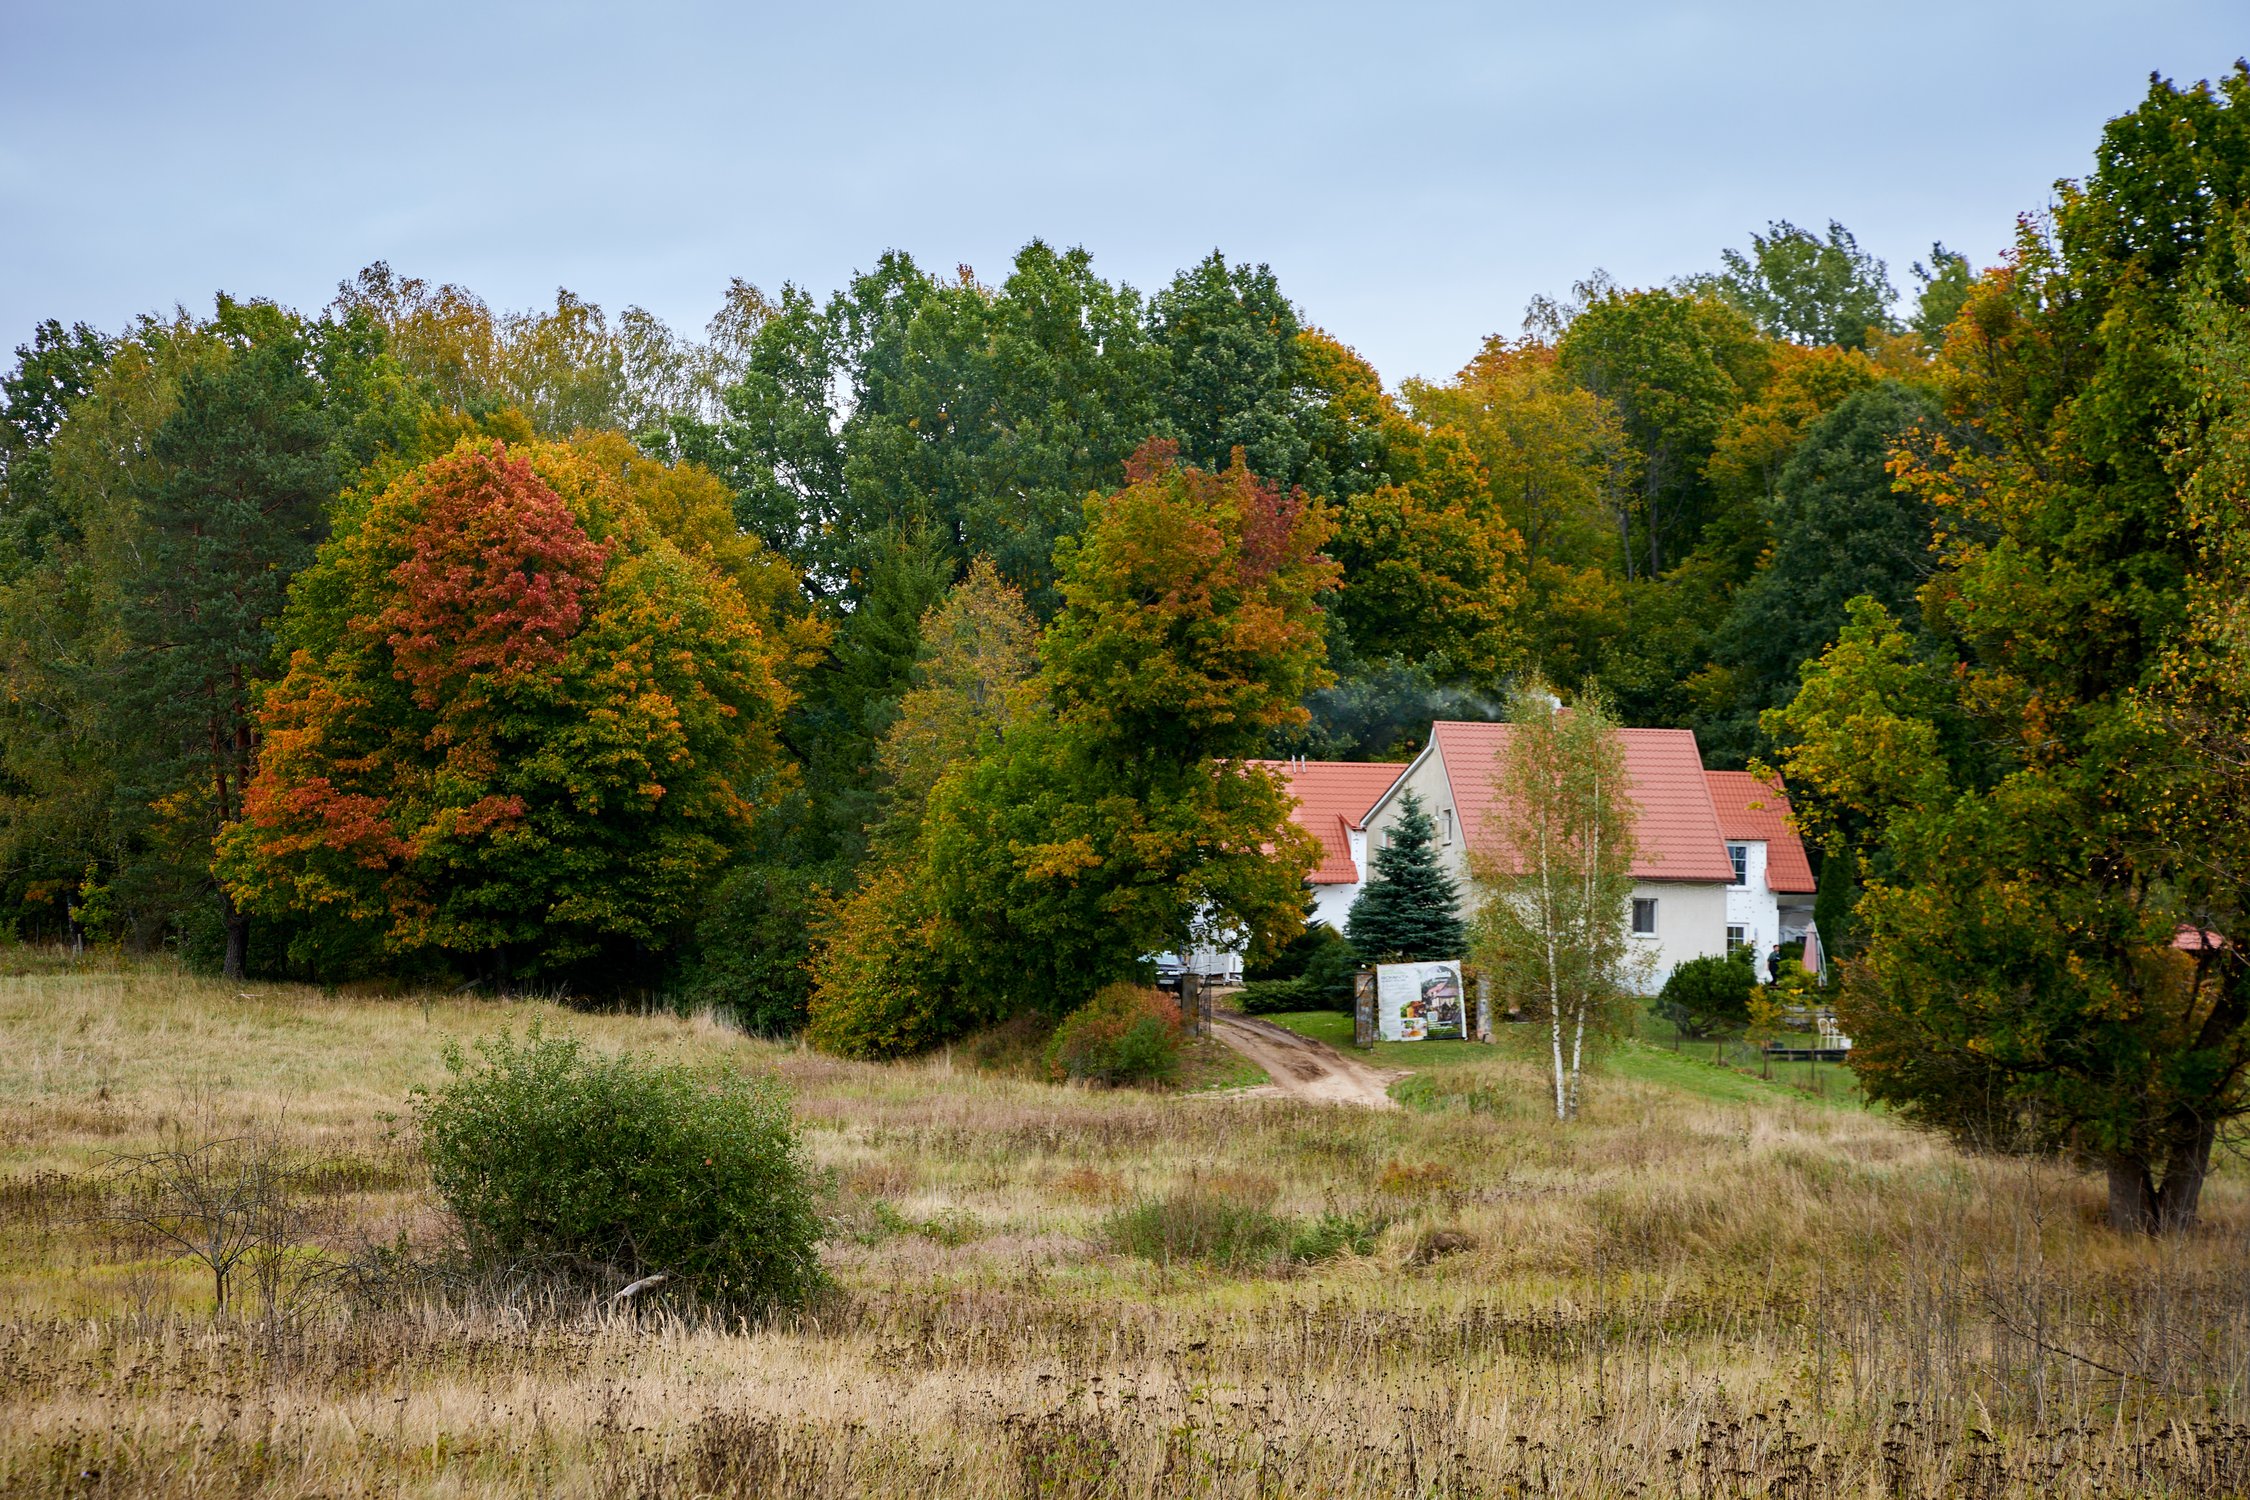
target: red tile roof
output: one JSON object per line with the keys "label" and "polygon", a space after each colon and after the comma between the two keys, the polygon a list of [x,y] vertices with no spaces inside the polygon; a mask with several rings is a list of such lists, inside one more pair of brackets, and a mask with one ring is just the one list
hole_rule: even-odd
{"label": "red tile roof", "polygon": [[1767,846],[1766,877],[1768,888],[1777,893],[1813,893],[1817,888],[1802,842],[1789,824],[1790,804],[1781,789],[1747,772],[1712,771],[1705,773],[1724,837],[1736,841],[1764,841]]}
{"label": "red tile roof", "polygon": [[[1632,797],[1640,809],[1636,827],[1638,847],[1631,873],[1636,879],[1730,882],[1733,874],[1692,731],[1659,729],[1620,729]],[[1491,776],[1510,731],[1509,725],[1440,721],[1433,725],[1431,741],[1443,758],[1465,835],[1473,845],[1479,840],[1496,798]]]}
{"label": "red tile roof", "polygon": [[1312,884],[1356,884],[1363,876],[1350,857],[1349,831],[1358,828],[1366,814],[1407,768],[1402,764],[1267,760],[1253,763],[1278,772],[1296,801],[1291,819],[1321,842],[1324,856],[1308,878]]}

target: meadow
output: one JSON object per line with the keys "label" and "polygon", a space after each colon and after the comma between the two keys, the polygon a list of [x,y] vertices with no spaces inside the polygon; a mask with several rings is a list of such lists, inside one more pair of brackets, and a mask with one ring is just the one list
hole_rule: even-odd
{"label": "meadow", "polygon": [[[0,1495],[1177,1496],[2210,1496],[2250,1494],[2250,1184],[2231,1155],[2207,1190],[2203,1230],[2179,1243],[2120,1237],[2103,1228],[2099,1185],[2062,1164],[1971,1158],[1871,1111],[1634,1043],[1597,1074],[1583,1120],[1555,1127],[1534,1059],[1459,1046],[1393,1086],[1398,1110],[1325,1109],[1222,1087],[1164,1094],[1067,1088],[976,1070],[960,1055],[875,1067],[747,1038],[709,1018],[584,1012],[545,1002],[241,985],[19,950],[0,954]],[[827,1198],[829,1293],[761,1326],[728,1325],[661,1302],[613,1304],[523,1278],[460,1273],[413,1140],[409,1091],[440,1076],[445,1045],[532,1022],[609,1047],[777,1074],[788,1084]],[[166,1141],[260,1132],[308,1168],[314,1201],[287,1294],[214,1317],[208,1276],[116,1220],[113,1159]],[[1215,1201],[1295,1227],[1348,1219],[1366,1235],[1317,1261],[1257,1247],[1199,1259],[1134,1254],[1119,1225]]]}

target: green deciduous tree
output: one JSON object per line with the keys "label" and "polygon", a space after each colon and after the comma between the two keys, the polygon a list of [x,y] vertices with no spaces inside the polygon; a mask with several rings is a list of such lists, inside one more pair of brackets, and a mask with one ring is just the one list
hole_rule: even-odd
{"label": "green deciduous tree", "polygon": [[2218,87],[2153,83],[2141,107],[2106,128],[2093,175],[2062,188],[2050,227],[2027,221],[2008,263],[1975,281],[1939,358],[1949,416],[1962,434],[1908,453],[1899,475],[1938,514],[1938,570],[1920,592],[1923,642],[1913,643],[1869,602],[1773,724],[1815,826],[1863,825],[1862,955],[1849,969],[1843,1010],[1869,1091],[1914,1117],[1997,1147],[2069,1150],[2107,1172],[2112,1223],[2121,1229],[2176,1230],[2193,1224],[2217,1131],[2250,1105],[2250,972],[2231,948],[2174,940],[2180,926],[2241,930],[2242,890],[2221,877],[2236,830],[2205,789],[2225,785],[2224,758],[2156,705],[2196,702],[2218,723],[2229,713],[2221,659],[2194,645],[2200,601],[2241,593],[2196,487],[2222,449],[2206,445],[2233,366],[2196,347],[2198,310],[2244,305],[2242,258],[2228,228],[2250,185],[2250,75],[2239,68]]}
{"label": "green deciduous tree", "polygon": [[1749,254],[1730,249],[1721,254],[1725,271],[1711,280],[1715,288],[1745,310],[1768,335],[1810,345],[1835,345],[1853,349],[1865,347],[1871,334],[1889,331],[1897,325],[1889,309],[1897,297],[1882,260],[1860,250],[1850,230],[1831,220],[1824,238],[1784,221],[1775,221],[1764,235],[1752,234]]}
{"label": "green deciduous tree", "polygon": [[1151,301],[1149,331],[1165,362],[1158,408],[1163,431],[1177,442],[1183,460],[1213,473],[1226,468],[1237,449],[1253,474],[1283,487],[1308,481],[1313,423],[1299,389],[1300,320],[1267,266],[1230,265],[1216,249],[1209,257],[1181,273]]}

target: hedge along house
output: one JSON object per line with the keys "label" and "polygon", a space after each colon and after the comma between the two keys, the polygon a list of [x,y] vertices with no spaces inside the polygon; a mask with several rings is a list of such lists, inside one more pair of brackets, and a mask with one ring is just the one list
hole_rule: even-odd
{"label": "hedge along house", "polygon": [[1803,939],[1812,924],[1815,882],[1803,844],[1790,823],[1791,807],[1781,790],[1747,772],[1714,771],[1705,773],[1734,874],[1726,894],[1727,950],[1746,947],[1754,954],[1759,980],[1771,982],[1775,950],[1781,945]]}
{"label": "hedge along house", "polygon": [[[1681,961],[1725,952],[1729,889],[1735,874],[1692,730],[1624,729],[1619,732],[1636,815],[1631,928],[1646,960],[1641,976],[1653,993]],[[1499,800],[1494,784],[1500,755],[1512,731],[1507,724],[1437,721],[1425,748],[1362,819],[1371,850],[1380,847],[1398,818],[1403,794],[1413,791],[1436,824],[1438,850],[1464,893],[1472,892],[1467,851],[1482,839]]]}

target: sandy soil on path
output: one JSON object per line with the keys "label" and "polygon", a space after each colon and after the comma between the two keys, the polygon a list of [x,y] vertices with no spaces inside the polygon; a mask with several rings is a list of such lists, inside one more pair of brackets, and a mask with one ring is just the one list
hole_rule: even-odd
{"label": "sandy soil on path", "polygon": [[1388,1084],[1405,1075],[1400,1071],[1383,1070],[1265,1020],[1218,1011],[1212,1019],[1215,1037],[1263,1069],[1272,1081],[1270,1088],[1248,1091],[1252,1093],[1272,1092],[1322,1103],[1354,1104],[1381,1109],[1397,1107],[1387,1094]]}

